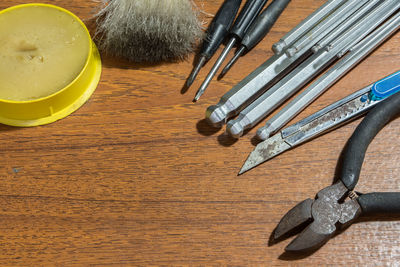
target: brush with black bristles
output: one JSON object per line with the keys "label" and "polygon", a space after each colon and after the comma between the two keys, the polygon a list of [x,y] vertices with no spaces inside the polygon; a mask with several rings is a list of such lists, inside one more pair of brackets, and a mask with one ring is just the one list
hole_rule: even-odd
{"label": "brush with black bristles", "polygon": [[97,15],[97,26],[96,39],[100,50],[109,55],[127,59],[132,62],[149,62],[153,63],[163,61],[175,61],[183,59],[194,50],[203,33],[195,6],[191,0],[102,0],[103,4],[102,8]]}

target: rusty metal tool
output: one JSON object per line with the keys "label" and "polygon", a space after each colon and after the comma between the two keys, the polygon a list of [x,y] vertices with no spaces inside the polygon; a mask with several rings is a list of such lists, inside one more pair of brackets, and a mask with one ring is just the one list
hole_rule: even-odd
{"label": "rusty metal tool", "polygon": [[332,104],[304,119],[286,128],[264,141],[258,144],[255,149],[251,152],[239,173],[239,175],[259,165],[292,148],[302,144],[314,138],[340,126],[364,114],[373,107],[392,94],[400,90],[400,71],[399,71],[348,96]]}
{"label": "rusty metal tool", "polygon": [[301,202],[284,215],[274,232],[274,239],[280,239],[295,229],[301,227],[305,227],[303,231],[284,249],[289,252],[300,252],[313,251],[324,245],[339,229],[347,227],[354,223],[359,216],[373,214],[400,214],[400,193],[396,192],[374,193],[368,193],[364,194],[354,191],[356,185],[358,181],[366,151],[369,145],[381,129],[391,120],[400,115],[400,92],[383,101],[373,109],[367,115],[356,129],[347,143],[343,152],[343,158],[338,181],[333,184],[319,191],[314,199],[307,199]]}

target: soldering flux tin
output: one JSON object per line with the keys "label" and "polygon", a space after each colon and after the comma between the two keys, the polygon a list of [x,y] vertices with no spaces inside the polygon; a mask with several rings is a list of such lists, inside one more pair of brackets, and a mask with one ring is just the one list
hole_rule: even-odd
{"label": "soldering flux tin", "polygon": [[[15,12],[34,7],[41,8],[46,8],[52,11],[56,10],[70,17],[74,23],[80,25],[87,37],[86,48],[88,52],[82,68],[78,74],[64,87],[49,94],[35,98],[22,100],[4,99],[0,98],[0,123],[13,126],[26,127],[48,124],[63,118],[75,111],[79,108],[88,100],[95,90],[100,79],[101,71],[101,59],[98,51],[85,25],[77,16],[65,9],[53,5],[33,3],[35,4],[26,4],[14,6],[0,11],[0,17]],[[19,78],[24,79],[24,77]]]}

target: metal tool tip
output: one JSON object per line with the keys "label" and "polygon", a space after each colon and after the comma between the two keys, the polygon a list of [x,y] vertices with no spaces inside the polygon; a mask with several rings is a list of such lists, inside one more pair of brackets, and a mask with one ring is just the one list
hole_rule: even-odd
{"label": "metal tool tip", "polygon": [[241,124],[240,126],[240,123],[234,121],[230,121],[226,126],[226,130],[229,134],[231,136],[234,138],[238,138],[242,136],[243,134],[243,128]]}
{"label": "metal tool tip", "polygon": [[310,249],[308,246],[303,243],[297,242],[293,242],[286,246],[285,251],[288,252],[292,253],[306,251]]}
{"label": "metal tool tip", "polygon": [[285,251],[290,252],[302,252],[313,251],[319,248],[328,241],[330,237],[333,234],[328,234],[320,233],[316,231],[314,231],[313,227],[308,226],[308,227],[299,234],[285,249]]}
{"label": "metal tool tip", "polygon": [[272,46],[272,50],[273,50],[275,54],[280,54],[283,50],[285,48],[286,44],[283,40],[281,40],[279,41]]}
{"label": "metal tool tip", "polygon": [[279,224],[278,226],[274,231],[274,240],[278,240],[283,238],[287,233],[282,230],[282,227],[279,227]]}
{"label": "metal tool tip", "polygon": [[196,94],[193,100],[193,102],[197,102],[200,98],[204,92],[205,91],[203,91],[199,89]]}
{"label": "metal tool tip", "polygon": [[221,72],[217,78],[219,80],[221,80],[231,68],[233,64],[232,62],[231,64],[231,60],[224,68]]}
{"label": "metal tool tip", "polygon": [[222,108],[217,104],[218,105],[213,105],[207,108],[206,113],[206,119],[207,123],[208,123],[214,127],[218,128],[225,124],[227,115],[226,114]]}
{"label": "metal tool tip", "polygon": [[297,52],[297,50],[296,49],[292,47],[292,48],[287,49],[286,52],[286,53],[289,57],[293,57]]}
{"label": "metal tool tip", "polygon": [[189,87],[192,85],[200,70],[202,68],[206,61],[206,57],[202,56],[201,56],[198,62],[194,68],[193,69],[191,73],[186,82],[186,86]]}
{"label": "metal tool tip", "polygon": [[207,77],[206,79],[202,84],[198,90],[195,96],[194,101],[194,102],[199,100],[200,98],[204,93],[210,81]]}
{"label": "metal tool tip", "polygon": [[257,148],[251,152],[246,160],[238,174],[239,175],[240,175],[252,169],[257,166],[261,163],[263,163],[259,161],[259,153],[257,149]]}
{"label": "metal tool tip", "polygon": [[272,130],[269,124],[268,124],[263,127],[258,129],[256,135],[260,140],[265,140],[269,138],[273,133],[273,128]]}
{"label": "metal tool tip", "polygon": [[285,214],[274,231],[274,239],[276,240],[280,239],[285,236],[296,230],[300,230],[299,228],[307,222],[311,220],[312,216],[311,211],[312,205],[314,200],[309,198],[299,203]]}
{"label": "metal tool tip", "polygon": [[217,79],[218,80],[224,79],[223,78],[227,72],[228,72],[230,68],[228,68],[228,65],[224,67],[224,68],[218,76]]}
{"label": "metal tool tip", "polygon": [[195,79],[195,76],[197,75],[193,75],[193,72],[189,77],[186,82],[186,87],[190,87],[193,83]]}
{"label": "metal tool tip", "polygon": [[241,46],[237,51],[230,61],[228,63],[224,68],[218,77],[218,80],[221,80],[225,75],[237,61],[242,55],[246,50],[246,48],[245,46]]}
{"label": "metal tool tip", "polygon": [[243,135],[244,129],[240,122],[241,121],[231,120],[227,125],[226,129],[227,131],[232,137],[237,138],[241,137]]}
{"label": "metal tool tip", "polygon": [[246,161],[239,172],[238,171],[238,175],[240,175],[248,171],[254,167],[253,165],[248,162],[250,161]]}

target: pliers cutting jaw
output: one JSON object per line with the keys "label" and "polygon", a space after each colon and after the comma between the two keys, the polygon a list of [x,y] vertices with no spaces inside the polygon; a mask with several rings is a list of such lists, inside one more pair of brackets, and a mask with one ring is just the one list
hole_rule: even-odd
{"label": "pliers cutting jaw", "polygon": [[339,229],[346,226],[354,221],[361,213],[361,208],[356,200],[350,200],[343,202],[343,199],[348,196],[349,191],[341,181],[327,187],[318,192],[315,200],[311,199],[307,199],[299,203],[293,208],[283,217],[275,230],[274,238],[279,239],[295,229],[308,224],[302,232],[286,247],[286,251],[292,252],[313,250],[318,248],[325,244],[335,233]]}
{"label": "pliers cutting jaw", "polygon": [[[358,181],[365,154],[369,145],[381,129],[391,120],[400,115],[400,93],[397,93],[392,96],[384,100],[368,113],[350,138],[343,152],[343,159],[338,182],[319,191],[315,199],[307,199],[299,203],[284,216],[276,228],[274,235],[275,240],[281,238],[285,235],[298,227],[308,225],[286,248],[286,251],[299,252],[317,249],[329,240],[335,233],[339,229],[351,224],[362,214],[381,213],[400,214],[400,193],[370,193],[357,195],[353,191]],[[350,201],[345,199],[350,196]]]}

